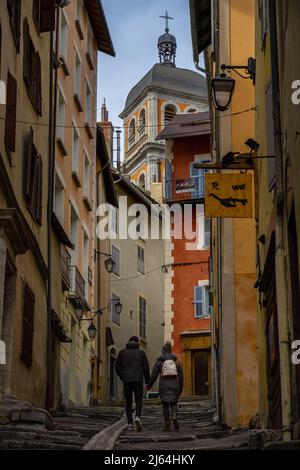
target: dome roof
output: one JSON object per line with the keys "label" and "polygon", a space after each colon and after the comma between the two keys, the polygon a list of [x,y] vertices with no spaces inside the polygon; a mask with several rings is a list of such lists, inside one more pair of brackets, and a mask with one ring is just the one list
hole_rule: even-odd
{"label": "dome roof", "polygon": [[169,92],[176,92],[185,95],[192,95],[198,98],[207,95],[207,86],[206,79],[198,73],[191,70],[174,67],[169,67],[164,64],[158,64],[160,63],[154,65],[144,77],[132,88],[127,97],[124,110],[121,114],[121,117],[126,110],[140,97],[147,88],[155,88],[162,89]]}
{"label": "dome roof", "polygon": [[175,36],[166,32],[167,33],[165,33],[159,37],[158,42],[158,46],[164,43],[172,43],[176,45],[176,40]]}

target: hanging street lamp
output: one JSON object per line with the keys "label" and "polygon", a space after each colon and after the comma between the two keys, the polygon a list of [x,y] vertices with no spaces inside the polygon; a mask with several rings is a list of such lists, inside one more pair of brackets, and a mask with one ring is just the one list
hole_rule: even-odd
{"label": "hanging street lamp", "polygon": [[230,106],[235,87],[235,79],[227,77],[225,73],[221,73],[218,77],[212,79],[212,84],[211,86],[212,90],[212,94],[215,107],[218,111],[226,111]]}
{"label": "hanging street lamp", "polygon": [[88,328],[88,333],[90,340],[94,340],[96,336],[97,330],[97,329],[94,324],[95,323],[90,323],[89,327]]}

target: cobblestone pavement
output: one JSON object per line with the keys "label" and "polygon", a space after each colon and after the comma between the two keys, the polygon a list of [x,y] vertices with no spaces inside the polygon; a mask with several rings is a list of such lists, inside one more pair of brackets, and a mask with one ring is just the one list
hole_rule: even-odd
{"label": "cobblestone pavement", "polygon": [[26,423],[20,424],[10,424],[0,425],[0,449],[28,449],[69,450],[79,450],[96,434],[121,418],[123,413],[123,407],[117,407],[98,406],[100,407],[80,408],[69,408],[65,411],[56,411],[52,413],[53,421],[53,430],[47,430],[43,425]]}
{"label": "cobblestone pavement", "polygon": [[142,416],[143,432],[131,431],[124,431],[115,444],[114,450],[173,450],[236,449],[247,448],[249,440],[249,430],[244,428],[226,430],[222,429],[213,422],[214,410],[208,400],[197,401],[185,400],[184,399],[179,402],[179,411],[178,415],[180,426],[178,431],[173,430],[169,433],[164,431],[164,424],[160,402],[158,401],[156,405],[145,402]]}

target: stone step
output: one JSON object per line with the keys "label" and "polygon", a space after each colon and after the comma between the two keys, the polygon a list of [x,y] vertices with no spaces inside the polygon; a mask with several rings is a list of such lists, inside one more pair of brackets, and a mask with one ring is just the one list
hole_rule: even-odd
{"label": "stone step", "polygon": [[80,450],[82,446],[80,445],[65,444],[55,443],[50,442],[17,440],[11,439],[7,439],[0,441],[0,448],[20,450],[22,449],[47,450]]}

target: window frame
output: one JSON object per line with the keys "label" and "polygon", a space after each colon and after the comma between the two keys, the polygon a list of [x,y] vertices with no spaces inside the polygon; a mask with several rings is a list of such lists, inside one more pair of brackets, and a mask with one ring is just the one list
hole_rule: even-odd
{"label": "window frame", "polygon": [[[209,283],[205,284],[194,286],[194,298],[193,302],[194,306],[194,317],[195,319],[206,318],[210,316],[210,312],[209,291]],[[197,292],[201,292],[201,300],[197,300]],[[201,304],[201,313],[197,313],[197,306]]]}
{"label": "window frame", "polygon": [[120,277],[120,269],[121,271],[120,262],[120,248],[113,244],[111,246],[111,257],[114,262],[112,273],[118,277]]}
{"label": "window frame", "polygon": [[[145,247],[143,246],[139,243],[137,243],[137,271],[142,274],[145,275]],[[139,252],[142,253],[143,253],[143,258],[139,257]]]}
{"label": "window frame", "polygon": [[146,340],[147,336],[147,301],[145,297],[139,294],[138,297],[138,306],[139,318],[138,316],[139,324],[139,335],[142,339]]}
{"label": "window frame", "polygon": [[116,303],[120,302],[120,296],[119,296],[114,293],[112,293],[111,309],[112,315],[112,322],[119,326],[121,326],[121,315],[116,313],[115,306]]}

